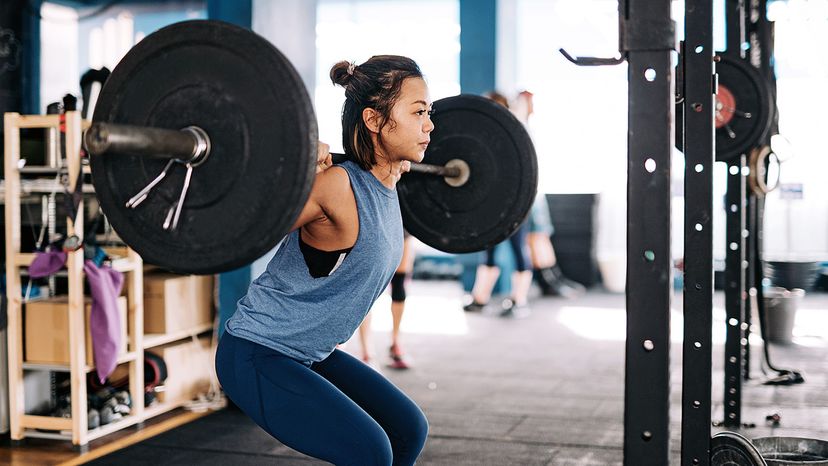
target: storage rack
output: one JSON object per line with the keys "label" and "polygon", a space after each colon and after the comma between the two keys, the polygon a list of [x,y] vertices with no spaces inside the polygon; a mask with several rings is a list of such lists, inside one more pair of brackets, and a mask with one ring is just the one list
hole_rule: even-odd
{"label": "storage rack", "polygon": [[[77,449],[85,450],[89,442],[129,426],[140,425],[147,419],[185,405],[190,399],[166,400],[148,407],[144,407],[144,350],[202,334],[212,329],[212,324],[203,324],[183,331],[154,335],[143,335],[143,260],[134,250],[125,248],[123,257],[112,260],[112,268],[126,274],[124,284],[127,296],[127,352],[117,358],[117,364],[128,364],[129,391],[132,402],[131,412],[120,420],[92,429],[88,429],[87,402],[87,375],[96,368],[86,364],[83,249],[68,253],[65,275],[68,281],[69,365],[24,362],[23,345],[23,310],[25,303],[21,275],[36,256],[33,252],[21,252],[21,201],[24,195],[32,194],[62,192],[64,187],[57,182],[44,179],[22,180],[21,174],[54,174],[60,167],[21,167],[20,130],[28,128],[52,129],[56,132],[65,123],[65,169],[68,173],[69,192],[73,191],[80,170],[88,170],[81,163],[81,135],[90,123],[82,119],[79,112],[70,111],[62,115],[21,115],[17,113],[5,113],[4,118],[5,142],[5,178],[3,185],[5,203],[6,285],[8,320],[9,418],[11,441],[16,444],[28,437],[70,440]],[[24,371],[38,371],[69,372],[71,388],[71,418],[66,418],[25,413]],[[66,219],[66,235],[83,235],[83,214],[74,221]],[[94,192],[90,184],[82,187],[84,194]],[[83,199],[76,211],[83,212]]]}

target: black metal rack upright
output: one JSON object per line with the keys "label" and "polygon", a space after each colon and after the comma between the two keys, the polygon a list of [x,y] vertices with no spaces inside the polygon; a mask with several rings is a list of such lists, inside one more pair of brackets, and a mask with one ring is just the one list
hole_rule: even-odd
{"label": "black metal rack upright", "polygon": [[[725,302],[727,324],[724,366],[724,417],[723,424],[727,427],[739,428],[743,425],[741,413],[742,382],[750,377],[750,349],[749,342],[754,302],[761,308],[762,292],[762,264],[759,254],[762,223],[758,213],[761,201],[747,186],[749,170],[757,169],[749,164],[749,153],[744,153],[728,161],[727,190],[725,201],[727,225],[726,229]],[[733,60],[739,60],[758,70],[761,78],[773,83],[772,56],[773,27],[766,17],[766,1],[727,0],[725,4],[726,49],[722,54]],[[777,131],[773,122],[771,131],[752,143],[754,147],[769,144],[769,136]],[[775,96],[773,91],[769,97],[775,108]]]}
{"label": "black metal rack upright", "polygon": [[713,202],[714,126],[713,6],[711,0],[686,0],[685,35],[679,66],[683,76],[682,89],[677,89],[684,128],[675,128],[683,138],[682,144],[685,160],[684,195],[685,199],[684,226],[684,323],[683,346],[681,462],[685,465],[709,466],[711,412],[713,260]]}
{"label": "black metal rack upright", "polygon": [[675,48],[675,27],[670,15],[670,0],[623,0],[619,2],[620,32],[620,51],[627,56],[629,88],[628,131],[627,246],[627,325],[625,385],[624,446],[624,464],[632,466],[669,464],[669,374],[671,273],[670,234],[671,191],[670,187],[674,93],[671,55]]}
{"label": "black metal rack upright", "polygon": [[746,180],[743,174],[747,158],[743,155],[728,164],[726,204],[726,231],[725,290],[726,330],[724,372],[724,426],[729,427],[741,427],[741,400],[743,365],[745,360],[743,349],[746,344],[744,320],[745,312],[745,287],[746,239],[745,204]]}

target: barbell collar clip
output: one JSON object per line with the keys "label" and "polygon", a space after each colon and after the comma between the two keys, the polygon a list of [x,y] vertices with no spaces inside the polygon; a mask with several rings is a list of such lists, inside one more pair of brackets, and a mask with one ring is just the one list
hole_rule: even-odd
{"label": "barbell collar clip", "polygon": [[171,158],[161,173],[146,186],[134,196],[127,201],[125,205],[128,208],[135,208],[143,202],[148,196],[150,191],[165,178],[175,161],[175,160]]}

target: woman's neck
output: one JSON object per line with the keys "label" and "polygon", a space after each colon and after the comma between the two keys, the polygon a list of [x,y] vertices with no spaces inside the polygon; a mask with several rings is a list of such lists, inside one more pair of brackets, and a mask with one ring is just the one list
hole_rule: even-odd
{"label": "woman's neck", "polygon": [[394,189],[401,176],[401,167],[402,161],[398,160],[394,161],[389,161],[387,157],[380,153],[376,153],[375,155],[377,162],[370,170],[373,175],[384,185],[390,189]]}

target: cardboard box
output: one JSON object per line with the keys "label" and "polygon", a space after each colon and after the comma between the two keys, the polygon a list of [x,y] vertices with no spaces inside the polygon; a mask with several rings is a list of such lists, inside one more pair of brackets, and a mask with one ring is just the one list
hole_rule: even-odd
{"label": "cardboard box", "polygon": [[191,329],[199,325],[212,323],[213,317],[213,276],[179,275],[168,273],[153,273],[144,275],[144,334],[162,334]]}
{"label": "cardboard box", "polygon": [[[29,302],[25,306],[25,344],[24,355],[26,362],[48,364],[68,365],[70,360],[68,296],[64,295],[45,300]],[[125,297],[118,297],[118,304],[121,320],[120,331],[121,335],[119,355],[126,353],[128,341],[127,330],[127,301]],[[85,302],[85,332],[86,364],[92,366],[93,362],[92,338],[90,332],[89,321],[91,310],[91,298],[86,297]]]}
{"label": "cardboard box", "polygon": [[168,375],[162,390],[157,392],[159,402],[173,401],[187,401],[195,398],[197,394],[206,392],[209,388],[212,375],[213,354],[210,343],[211,339],[206,335],[194,341],[192,339],[181,342],[148,349],[145,351],[154,353],[164,359]]}

